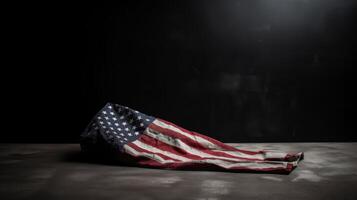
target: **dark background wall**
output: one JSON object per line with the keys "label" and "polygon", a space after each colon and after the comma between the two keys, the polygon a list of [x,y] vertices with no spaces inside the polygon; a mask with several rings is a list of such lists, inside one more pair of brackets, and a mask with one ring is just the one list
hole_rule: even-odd
{"label": "dark background wall", "polygon": [[356,141],[353,113],[353,100],[356,57],[356,20],[357,2],[352,0],[257,0],[249,1],[230,0],[226,1],[121,1],[120,5],[103,8],[96,5],[26,5],[9,8],[4,21],[6,48],[2,83],[4,115],[6,119],[2,133],[3,142],[77,142],[79,135],[93,115],[108,101],[129,106],[141,111],[176,123],[186,128],[197,131],[226,142],[299,141]]}

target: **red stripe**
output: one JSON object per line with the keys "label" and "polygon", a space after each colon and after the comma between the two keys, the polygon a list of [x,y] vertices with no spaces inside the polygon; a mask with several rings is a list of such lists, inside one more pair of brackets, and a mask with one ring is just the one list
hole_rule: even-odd
{"label": "red stripe", "polygon": [[[226,153],[222,152],[216,152],[209,149],[196,141],[191,139],[192,138],[187,137],[172,130],[164,128],[161,127],[153,123],[151,124],[147,127],[155,131],[163,134],[173,138],[177,138],[189,146],[190,146],[196,149],[212,155],[222,156],[227,157],[241,159],[258,161],[262,161],[264,159],[251,158],[247,158],[236,156],[230,155]],[[240,152],[241,153],[246,153],[234,150],[233,149],[235,148],[230,146],[229,147],[233,148],[232,151]],[[251,154],[246,154],[249,155],[253,155]]]}
{"label": "red stripe", "polygon": [[[133,155],[135,157],[140,158],[137,163],[141,166],[151,167],[165,169],[188,169],[192,170],[197,169],[201,170],[204,169],[211,169],[215,170],[222,169],[228,171],[254,171],[271,172],[286,173],[292,171],[293,167],[292,163],[288,163],[287,167],[264,167],[260,168],[240,167],[225,168],[225,167],[210,163],[205,163],[183,162],[160,153],[154,153],[159,156],[166,160],[172,160],[176,162],[170,163],[166,163],[164,164],[152,159],[141,156],[137,156]],[[199,151],[215,156],[230,158],[235,158],[244,160],[248,160],[263,161],[260,159],[254,159],[242,158],[230,155],[220,152],[215,152],[210,150],[206,147],[194,140],[176,132],[169,129],[163,128],[156,125],[152,123],[148,126],[155,131],[159,132],[170,137],[179,139],[187,145],[195,148]],[[190,153],[180,148],[172,146],[158,140],[147,135],[143,134],[139,138],[140,141],[144,143],[157,148],[171,153],[177,155],[190,159],[197,160],[211,160],[209,159],[228,161],[233,162],[230,160],[215,158],[204,158]],[[198,133],[192,132],[177,126],[169,122],[162,120],[162,121],[179,129],[185,132],[194,136],[198,136],[203,138],[212,143],[224,149],[231,151],[236,151],[250,155],[254,155],[258,153],[244,150],[240,150]],[[153,152],[143,149],[132,143],[127,144],[132,148],[139,152],[151,153],[152,155]],[[264,165],[264,161],[260,164]]]}
{"label": "red stripe", "polygon": [[133,143],[128,143],[127,145],[139,152],[143,152],[153,154],[155,154],[161,157],[166,160],[170,160],[179,161],[179,160],[169,157],[160,153],[156,153],[149,151],[146,150],[138,146]]}
{"label": "red stripe", "polygon": [[187,162],[185,163],[169,163],[162,165],[164,166],[159,166],[159,168],[172,169],[178,169],[199,170],[212,170],[221,171],[242,172],[254,172],[252,171],[259,172],[267,172],[284,173],[288,173],[293,170],[290,168],[279,167],[273,168],[259,168],[239,167],[225,168],[221,166],[215,164],[209,163],[197,163]]}
{"label": "red stripe", "polygon": [[218,152],[207,149],[205,150],[200,150],[203,152],[211,155],[223,157],[238,159],[242,160],[255,161],[264,161],[263,159],[251,158],[247,158],[236,156],[231,155],[223,152]]}
{"label": "red stripe", "polygon": [[141,156],[131,155],[139,160],[137,162],[138,166],[154,168],[165,169],[172,169],[205,170],[220,170],[238,172],[250,172],[254,171],[261,172],[267,172],[284,173],[288,173],[292,171],[293,167],[290,163],[287,168],[281,167],[271,168],[259,168],[239,167],[225,168],[221,166],[215,164],[207,163],[203,163],[183,162],[179,162],[167,163],[163,164],[155,160]]}
{"label": "red stripe", "polygon": [[161,150],[169,152],[176,155],[184,157],[190,159],[196,160],[200,160],[203,159],[199,156],[194,155],[189,153],[186,151],[180,148],[169,145],[158,140],[149,136],[143,134],[139,137],[139,141],[140,141],[151,146],[153,146]]}
{"label": "red stripe", "polygon": [[206,159],[222,160],[231,162],[235,162],[231,160],[228,158],[237,159],[238,159],[242,161],[263,161],[259,159],[254,159],[237,157],[233,156],[223,153],[217,152],[213,152],[209,150],[205,149],[201,150],[196,150],[211,155],[211,156],[222,157],[220,158],[210,158],[193,154],[189,152],[184,149],[173,146],[172,146],[161,141],[144,134],[140,136],[139,141],[140,141],[144,143],[157,148],[161,150],[169,152],[176,155],[195,160],[208,160]]}
{"label": "red stripe", "polygon": [[218,146],[224,150],[233,151],[244,153],[250,155],[254,155],[263,153],[262,151],[254,152],[255,151],[250,151],[246,150],[238,149],[229,145],[225,144],[214,139],[204,135],[196,132],[192,132],[192,134],[200,137],[205,139],[210,142]]}
{"label": "red stripe", "polygon": [[[140,159],[137,161],[140,166],[152,167],[156,168],[167,169],[192,169],[190,170],[197,169],[214,169],[212,170],[219,169],[223,169],[229,171],[264,171],[285,172],[289,172],[292,170],[293,166],[289,163],[287,168],[282,167],[278,167],[272,168],[273,167],[263,168],[259,168],[239,167],[225,168],[225,167],[210,163],[201,163],[187,162],[183,162],[173,158],[164,155],[159,153],[154,153],[155,154],[159,155],[160,156],[166,160],[173,160],[176,162],[170,163],[161,163],[155,160],[146,157],[131,155],[133,156]],[[132,143],[128,143],[128,146],[132,147],[134,149],[139,152],[153,153],[154,152],[148,151],[144,149],[143,149]],[[143,135],[139,138],[146,137],[146,139],[143,138],[142,142],[146,142],[150,141],[150,137],[146,136],[147,135]],[[197,160],[206,160],[202,158],[197,158],[199,159],[194,159]],[[151,145],[153,144],[148,144]],[[170,152],[173,153],[175,152]]]}
{"label": "red stripe", "polygon": [[198,136],[205,139],[210,142],[218,146],[224,150],[233,151],[235,151],[251,155],[254,155],[262,153],[263,152],[258,152],[243,150],[234,148],[234,147],[227,145],[214,139],[199,133],[187,130],[177,125],[162,119],[158,118],[156,119],[160,121],[161,121],[167,124],[171,125],[180,130],[184,132],[193,136]]}
{"label": "red stripe", "polygon": [[180,139],[180,140],[188,145],[197,149],[208,149],[196,141],[193,140],[187,137],[169,129],[163,128],[159,126],[154,124],[155,123],[152,123],[147,127],[157,132],[161,133],[170,137]]}

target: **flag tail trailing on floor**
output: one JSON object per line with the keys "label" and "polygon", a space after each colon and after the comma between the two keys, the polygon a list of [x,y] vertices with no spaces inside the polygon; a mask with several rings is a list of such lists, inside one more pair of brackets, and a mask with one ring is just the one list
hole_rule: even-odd
{"label": "flag tail trailing on floor", "polygon": [[133,109],[113,103],[107,103],[94,117],[85,130],[81,135],[81,147],[83,152],[89,152],[97,150],[104,146],[114,151],[118,156],[135,165],[145,167],[167,169],[212,170],[236,171],[288,173],[292,171],[303,157],[303,152],[295,153],[279,152],[262,150],[260,151],[253,151],[231,146],[199,133],[187,130],[173,123],[141,113]]}

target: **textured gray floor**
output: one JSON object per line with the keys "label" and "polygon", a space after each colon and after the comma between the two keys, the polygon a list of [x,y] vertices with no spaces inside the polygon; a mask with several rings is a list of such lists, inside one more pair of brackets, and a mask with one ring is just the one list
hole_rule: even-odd
{"label": "textured gray floor", "polygon": [[306,157],[290,175],[241,173],[214,172],[210,171],[183,171],[163,170],[116,166],[107,162],[88,161],[80,156],[78,144],[0,144],[0,199],[105,199],[125,199],[129,200],[154,199],[192,199],[196,200],[243,199],[290,199],[315,199],[357,199],[357,143],[273,143],[269,144],[240,144],[250,149],[256,147],[260,149],[274,149],[292,151],[304,151]]}

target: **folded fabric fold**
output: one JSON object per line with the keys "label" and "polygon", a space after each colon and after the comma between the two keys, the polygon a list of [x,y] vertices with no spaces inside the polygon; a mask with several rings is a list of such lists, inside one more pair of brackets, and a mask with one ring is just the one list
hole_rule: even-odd
{"label": "folded fabric fold", "polygon": [[288,173],[292,171],[303,157],[303,152],[293,153],[270,151],[254,151],[231,146],[202,134],[192,131],[187,130],[175,124],[162,119],[147,115],[133,109],[113,103],[107,103],[94,117],[81,135],[81,145],[82,151],[87,152],[100,151],[104,149],[109,149],[116,153],[118,158],[125,162],[139,166],[152,168],[171,169],[208,170],[236,171]]}

